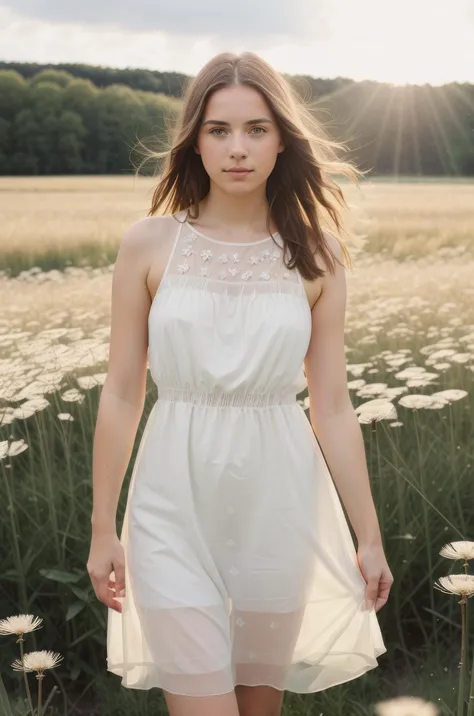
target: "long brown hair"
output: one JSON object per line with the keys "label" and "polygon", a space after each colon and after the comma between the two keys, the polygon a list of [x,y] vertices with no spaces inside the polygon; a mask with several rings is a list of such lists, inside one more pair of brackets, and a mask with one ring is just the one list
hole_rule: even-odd
{"label": "long brown hair", "polygon": [[[174,213],[184,210],[196,209],[193,220],[199,216],[199,202],[209,193],[210,181],[199,155],[193,151],[207,102],[212,93],[229,85],[238,84],[252,87],[260,92],[274,114],[285,148],[278,156],[273,170],[267,179],[266,194],[269,205],[267,220],[268,231],[271,217],[290,254],[289,269],[297,267],[303,277],[310,281],[323,276],[325,271],[316,264],[315,254],[321,254],[331,273],[334,273],[334,259],[340,263],[328,244],[320,224],[319,214],[321,206],[327,211],[339,231],[345,231],[339,211],[330,198],[330,194],[343,208],[348,206],[341,188],[330,178],[330,174],[343,174],[357,185],[359,176],[365,174],[348,161],[339,161],[335,152],[346,145],[332,140],[283,76],[264,60],[251,51],[238,54],[224,52],[211,59],[189,83],[183,96],[182,108],[171,136],[169,150],[159,152],[145,148],[147,157],[153,159],[165,159],[148,215]],[[352,266],[350,254],[343,242],[336,236],[348,265]]]}

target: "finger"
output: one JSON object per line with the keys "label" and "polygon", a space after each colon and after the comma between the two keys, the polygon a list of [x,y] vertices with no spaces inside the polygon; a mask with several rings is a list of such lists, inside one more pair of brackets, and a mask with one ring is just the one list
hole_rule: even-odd
{"label": "finger", "polygon": [[383,599],[377,598],[375,606],[375,612],[376,612],[380,611],[387,601],[387,599]]}
{"label": "finger", "polygon": [[101,585],[98,589],[97,593],[98,599],[108,607],[120,612],[122,611],[122,604],[115,599],[116,595],[105,585]]}
{"label": "finger", "polygon": [[379,584],[378,580],[370,579],[367,585],[366,591],[365,595],[366,605],[368,609],[372,609],[374,606],[376,600],[379,595]]}
{"label": "finger", "polygon": [[126,596],[126,591],[125,587],[120,587],[120,585],[116,583],[111,580],[109,580],[108,584],[108,588],[112,590],[115,594],[115,597],[121,597],[121,598]]}
{"label": "finger", "polygon": [[387,601],[391,588],[391,583],[388,583],[380,582],[379,587],[379,591],[378,595],[380,599],[385,599],[383,600]]}
{"label": "finger", "polygon": [[379,586],[379,593],[376,601],[375,610],[378,611],[387,603],[391,588],[391,584],[384,584],[382,581]]}
{"label": "finger", "polygon": [[125,567],[123,563],[119,563],[114,566],[116,591],[119,592],[125,589]]}

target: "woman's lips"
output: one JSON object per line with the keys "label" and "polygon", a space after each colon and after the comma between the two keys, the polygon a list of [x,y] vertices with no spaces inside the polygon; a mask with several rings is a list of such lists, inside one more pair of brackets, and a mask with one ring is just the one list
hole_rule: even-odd
{"label": "woman's lips", "polygon": [[233,175],[240,176],[245,176],[251,173],[254,170],[226,170],[226,173],[229,173]]}

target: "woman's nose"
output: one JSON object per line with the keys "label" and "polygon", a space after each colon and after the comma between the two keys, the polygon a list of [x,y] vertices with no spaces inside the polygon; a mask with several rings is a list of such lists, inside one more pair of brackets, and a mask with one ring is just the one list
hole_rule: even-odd
{"label": "woman's nose", "polygon": [[246,156],[248,152],[245,143],[243,139],[237,135],[232,137],[230,145],[230,150],[231,156]]}

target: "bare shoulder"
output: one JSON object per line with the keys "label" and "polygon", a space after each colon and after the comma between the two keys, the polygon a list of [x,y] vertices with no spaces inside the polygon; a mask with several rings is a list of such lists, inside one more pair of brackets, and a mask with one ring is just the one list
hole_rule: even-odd
{"label": "bare shoulder", "polygon": [[170,215],[164,216],[153,216],[141,218],[129,225],[125,230],[122,237],[122,242],[134,246],[138,249],[148,249],[151,243],[154,246],[164,243],[173,231],[174,227],[178,228],[178,223],[176,219]]}
{"label": "bare shoulder", "polygon": [[[322,233],[326,246],[339,262],[343,263],[344,256],[340,241],[329,231],[326,228]],[[326,276],[330,275],[327,262],[317,246],[315,237],[312,232],[308,232],[308,241],[312,252],[320,267],[326,272]],[[339,268],[336,262],[336,270]]]}
{"label": "bare shoulder", "polygon": [[142,278],[147,288],[151,301],[156,292],[171,252],[176,233],[179,228],[179,221],[173,214],[163,216],[154,216],[141,218],[127,227],[122,236],[123,249],[127,255],[140,265]]}
{"label": "bare shoulder", "polygon": [[[307,234],[308,244],[316,262],[317,266],[325,272],[324,276],[319,277],[312,280],[303,279],[303,283],[306,291],[311,312],[319,302],[326,284],[330,281],[332,277],[327,265],[327,261],[320,248],[312,231],[308,230]],[[338,260],[342,262],[342,251],[341,246],[337,239],[329,231],[325,230],[322,233],[326,246],[329,250]],[[338,267],[336,263],[336,273]]]}

